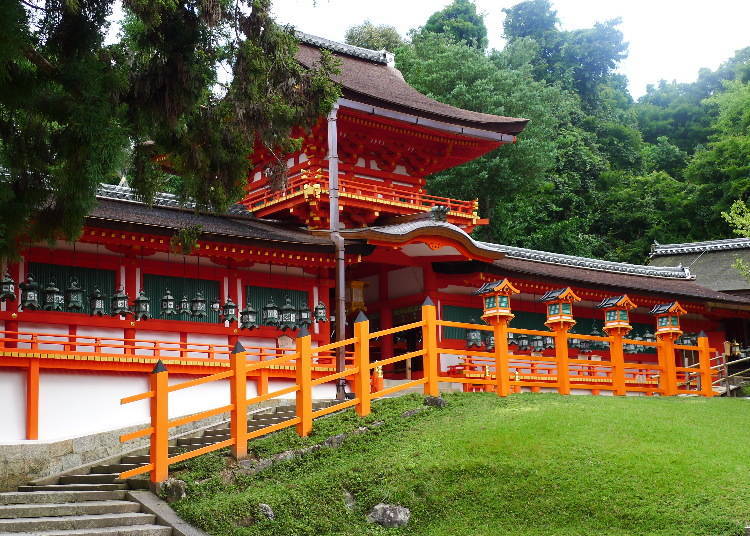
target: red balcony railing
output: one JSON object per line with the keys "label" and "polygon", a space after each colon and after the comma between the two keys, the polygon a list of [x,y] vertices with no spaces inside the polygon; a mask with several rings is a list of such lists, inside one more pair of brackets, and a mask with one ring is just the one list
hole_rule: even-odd
{"label": "red balcony railing", "polygon": [[[377,203],[400,204],[405,207],[412,206],[419,209],[428,209],[438,205],[446,206],[453,216],[477,217],[477,205],[476,201],[459,200],[426,194],[420,190],[413,190],[377,184],[364,180],[340,179],[340,193],[344,196],[357,196],[369,199]],[[249,210],[257,210],[283,201],[294,195],[315,195],[328,194],[328,186],[327,181],[313,178],[306,175],[301,175],[291,179],[287,187],[281,190],[272,191],[267,185],[248,194],[242,202]]]}

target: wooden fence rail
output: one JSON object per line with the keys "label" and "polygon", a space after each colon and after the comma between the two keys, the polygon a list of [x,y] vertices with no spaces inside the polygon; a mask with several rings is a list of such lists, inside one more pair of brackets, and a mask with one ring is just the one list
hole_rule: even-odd
{"label": "wooden fence rail", "polygon": [[[509,328],[505,322],[490,326],[438,320],[435,306],[428,299],[422,307],[422,320],[404,326],[371,332],[369,320],[362,314],[355,320],[353,337],[316,348],[312,347],[311,336],[304,329],[299,333],[294,350],[265,361],[248,361],[248,352],[238,343],[231,352],[229,369],[216,374],[170,386],[167,369],[160,361],[151,375],[149,391],[121,399],[122,404],[149,399],[151,414],[151,426],[122,436],[121,442],[150,435],[150,461],[147,465],[121,473],[120,478],[126,478],[149,472],[152,483],[167,479],[170,464],[229,446],[236,458],[246,457],[248,441],[271,432],[294,426],[301,437],[311,433],[316,418],[351,407],[362,417],[370,414],[372,400],[422,385],[425,395],[438,396],[440,382],[463,384],[466,390],[495,391],[500,397],[526,389],[533,391],[546,389],[569,395],[572,390],[588,390],[595,394],[606,389],[616,395],[635,393],[667,395],[689,394],[705,396],[713,396],[712,382],[717,373],[713,371],[707,337],[700,336],[696,346],[676,345],[670,340],[661,340],[655,343],[627,339],[616,335],[609,336],[573,335],[562,329],[544,331]],[[230,439],[170,457],[168,442],[170,428],[226,412],[230,413]],[[203,384],[227,379],[230,386],[230,404],[172,420],[168,419],[169,393]],[[296,418],[248,433],[247,409],[250,405],[291,394],[295,396]],[[439,347],[438,334],[440,326],[493,331],[496,346],[490,351],[449,349]],[[375,361],[370,360],[370,341],[375,338],[412,329],[422,329],[422,349]],[[270,367],[294,367],[295,376],[293,385],[247,398],[246,387],[248,373]],[[373,388],[373,373],[383,366],[420,357],[423,361],[424,377],[393,386]],[[508,348],[509,333],[554,337],[554,356],[512,354]],[[346,379],[353,387],[353,397],[316,411],[313,405],[313,387]],[[352,347],[353,358],[344,370],[313,379],[311,371],[314,361],[342,347]],[[607,343],[611,355],[608,361],[592,361],[569,355],[568,339],[572,337]],[[625,344],[656,347],[658,363],[625,362]],[[699,362],[689,367],[676,365],[676,350],[697,352]],[[442,356],[458,359],[459,363],[442,370],[440,363]]]}

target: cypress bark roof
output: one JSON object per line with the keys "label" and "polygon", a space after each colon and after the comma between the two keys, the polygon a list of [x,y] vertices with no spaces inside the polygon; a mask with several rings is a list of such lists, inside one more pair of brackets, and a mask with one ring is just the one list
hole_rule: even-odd
{"label": "cypress bark roof", "polygon": [[341,85],[345,98],[368,104],[444,122],[487,131],[515,135],[522,131],[528,121],[527,119],[507,117],[481,113],[455,107],[435,100],[426,96],[409,85],[398,70],[390,64],[388,54],[383,51],[373,51],[340,43],[298,32],[297,36],[301,42],[297,58],[305,66],[311,67],[320,59],[320,49],[330,50],[341,61],[340,74],[333,76],[333,80]]}

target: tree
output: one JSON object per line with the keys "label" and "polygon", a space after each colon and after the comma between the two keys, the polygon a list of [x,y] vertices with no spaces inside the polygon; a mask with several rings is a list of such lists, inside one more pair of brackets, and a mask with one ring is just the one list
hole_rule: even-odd
{"label": "tree", "polygon": [[361,25],[350,27],[345,34],[345,42],[348,44],[374,50],[386,50],[392,52],[405,43],[395,27],[387,25],[376,25],[368,20]]}
{"label": "tree", "polygon": [[[750,238],[750,209],[745,202],[737,200],[733,203],[728,212],[722,212],[722,216],[726,222],[730,225],[734,233],[743,237]],[[750,265],[742,259],[737,258],[733,265],[744,277],[750,281]]]}
{"label": "tree", "polygon": [[510,43],[518,39],[531,38],[539,44],[538,54],[533,62],[535,75],[538,80],[545,80],[549,82],[562,82],[564,86],[576,91],[587,105],[594,106],[596,102],[597,87],[606,82],[618,64],[627,54],[627,44],[623,40],[623,35],[617,27],[621,21],[617,19],[595,24],[592,28],[564,31],[558,29],[559,20],[549,0],[529,0],[502,10],[506,16],[504,23],[504,35]]}
{"label": "tree", "polygon": [[450,5],[430,16],[422,31],[438,34],[446,34],[456,41],[464,43],[478,50],[485,50],[488,44],[487,35],[487,29],[481,15],[477,13],[476,7],[471,0],[454,0]]}
{"label": "tree", "polygon": [[681,178],[687,162],[687,153],[675,145],[671,143],[668,137],[664,136],[657,137],[656,144],[644,144],[642,155],[645,171],[649,172],[658,171],[664,171],[674,178]]}
{"label": "tree", "polygon": [[701,223],[710,235],[727,228],[719,215],[722,211],[726,211],[736,199],[745,200],[750,197],[750,84],[736,80],[725,83],[725,91],[716,94],[707,101],[718,108],[718,115],[712,126],[716,133],[706,148],[695,153],[685,171],[686,178],[701,187],[702,200],[707,209],[706,217]]}
{"label": "tree", "polygon": [[[165,169],[181,177],[179,194],[194,198],[200,207],[220,209],[240,197],[250,163],[247,157],[259,143],[281,157],[302,143],[290,135],[294,125],[308,126],[329,110],[339,93],[329,77],[335,69],[330,56],[324,55],[318,68],[306,71],[295,59],[296,41],[290,30],[276,25],[269,15],[271,0],[251,0],[241,9],[235,2],[191,0],[163,2],[127,0],[122,3],[127,14],[120,40],[108,46],[103,41],[114,0],[45,1],[16,0],[5,3],[0,13],[0,169],[6,174],[0,182],[0,257],[17,253],[24,242],[76,238],[93,203],[98,183],[113,176],[128,159],[132,184],[146,201],[166,181]],[[231,81],[219,82],[218,65],[231,71]]]}

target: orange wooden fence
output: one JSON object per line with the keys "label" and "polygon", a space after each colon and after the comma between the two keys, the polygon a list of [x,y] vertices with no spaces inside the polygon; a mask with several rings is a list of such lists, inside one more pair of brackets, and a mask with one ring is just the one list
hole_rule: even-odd
{"label": "orange wooden fence", "polygon": [[[617,395],[636,393],[668,395],[686,394],[712,396],[713,373],[707,337],[699,337],[697,346],[676,345],[670,340],[651,342],[631,340],[616,336],[569,335],[566,330],[544,331],[508,328],[505,324],[490,326],[438,320],[435,307],[428,299],[422,307],[421,321],[370,333],[369,320],[362,314],[355,320],[353,338],[313,348],[311,338],[305,330],[299,334],[294,351],[266,361],[248,361],[248,352],[238,344],[231,353],[229,369],[212,375],[169,386],[167,368],[160,362],[151,374],[150,391],[121,399],[122,404],[149,399],[151,406],[151,422],[149,427],[122,436],[121,441],[150,436],[150,463],[123,473],[119,477],[126,478],[148,472],[153,483],[167,479],[170,464],[230,446],[234,456],[241,458],[247,455],[247,441],[294,425],[299,436],[309,436],[315,418],[354,406],[359,416],[369,415],[372,400],[422,385],[425,395],[438,396],[440,382],[459,383],[469,386],[468,390],[491,390],[502,396],[528,388],[533,391],[552,388],[563,394],[570,394],[572,389],[584,389],[597,393],[606,389]],[[227,412],[230,414],[230,439],[173,456],[169,455],[168,437],[170,428]],[[230,404],[172,420],[168,419],[169,393],[220,380],[230,381]],[[296,400],[296,418],[248,432],[247,409],[250,405],[294,393]],[[494,332],[496,345],[493,351],[442,349],[438,341],[439,327],[456,327]],[[421,328],[423,344],[421,349],[377,361],[370,361],[370,341],[375,338]],[[246,388],[248,373],[275,366],[294,367],[296,374],[294,383],[287,387],[248,398]],[[424,374],[422,378],[386,388],[372,378],[374,370],[390,364],[419,357],[423,358]],[[508,333],[554,336],[555,356],[518,356],[508,350]],[[316,411],[313,405],[313,387],[343,378],[352,383],[355,397]],[[609,343],[611,358],[607,361],[592,361],[569,356],[568,337]],[[314,361],[341,347],[353,348],[353,359],[344,370],[313,378],[311,372]],[[658,359],[656,364],[625,362],[623,349],[626,344],[656,347]],[[699,355],[697,366],[677,367],[675,350],[694,351]],[[457,356],[461,363],[441,371],[440,356]]]}

